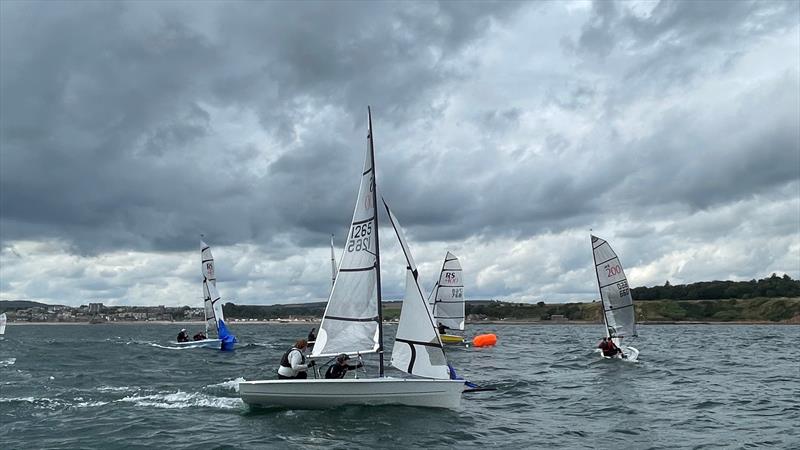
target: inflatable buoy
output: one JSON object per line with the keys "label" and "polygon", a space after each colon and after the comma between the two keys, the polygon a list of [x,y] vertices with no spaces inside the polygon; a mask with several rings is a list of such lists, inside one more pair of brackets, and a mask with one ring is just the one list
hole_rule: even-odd
{"label": "inflatable buoy", "polygon": [[492,346],[496,344],[497,340],[496,334],[485,334],[479,335],[474,337],[472,341],[473,346],[478,347]]}

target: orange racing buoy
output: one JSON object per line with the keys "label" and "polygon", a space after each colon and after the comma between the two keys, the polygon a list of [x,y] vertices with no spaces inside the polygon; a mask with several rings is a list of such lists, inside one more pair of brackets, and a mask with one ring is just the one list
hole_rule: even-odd
{"label": "orange racing buoy", "polygon": [[472,341],[473,346],[478,347],[492,346],[496,344],[497,340],[496,334],[485,334],[479,335],[474,337]]}

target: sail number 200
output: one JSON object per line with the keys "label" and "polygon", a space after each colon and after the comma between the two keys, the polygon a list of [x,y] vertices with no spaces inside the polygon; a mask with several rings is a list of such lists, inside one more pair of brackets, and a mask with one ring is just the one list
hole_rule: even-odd
{"label": "sail number 200", "polygon": [[605,268],[607,271],[607,277],[611,277],[620,274],[622,271],[621,267],[618,265],[614,266],[606,266]]}
{"label": "sail number 200", "polygon": [[370,248],[370,242],[372,230],[372,221],[362,224],[354,225],[351,230],[351,235],[348,241],[347,250],[349,252],[365,250]]}

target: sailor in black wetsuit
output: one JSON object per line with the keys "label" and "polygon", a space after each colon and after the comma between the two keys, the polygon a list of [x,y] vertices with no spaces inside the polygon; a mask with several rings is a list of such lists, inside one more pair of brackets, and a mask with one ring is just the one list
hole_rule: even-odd
{"label": "sailor in black wetsuit", "polygon": [[177,342],[188,342],[189,340],[188,333],[187,335],[186,329],[181,329],[181,330],[177,337]]}
{"label": "sailor in black wetsuit", "polygon": [[346,364],[349,359],[349,356],[345,354],[340,354],[336,359],[336,363],[335,363],[329,367],[325,374],[325,379],[340,379],[344,377],[348,370],[354,370],[363,366],[363,364],[359,363],[355,366]]}
{"label": "sailor in black wetsuit", "polygon": [[441,336],[441,334],[446,334],[446,330],[452,329],[451,328],[444,325],[443,325],[440,321],[437,327],[438,328],[438,332]]}

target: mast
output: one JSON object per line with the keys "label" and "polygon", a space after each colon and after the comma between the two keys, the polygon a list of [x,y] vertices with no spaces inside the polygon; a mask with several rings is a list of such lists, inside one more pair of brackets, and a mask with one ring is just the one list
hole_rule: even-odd
{"label": "mast", "polygon": [[602,291],[600,287],[600,283],[599,276],[597,270],[597,263],[596,259],[594,243],[597,238],[590,234],[590,244],[592,248],[593,261],[595,269],[595,273],[597,282],[598,290],[600,294],[601,308],[602,316],[605,327],[606,337],[611,337],[610,334],[606,315],[605,304],[603,298]]}
{"label": "mast", "polygon": [[382,300],[381,287],[380,256],[380,250],[379,231],[376,186],[376,169],[374,155],[374,147],[371,117],[371,110],[368,105],[368,140],[371,162],[373,173],[372,182],[370,188],[372,192],[372,197],[375,215],[374,218],[375,226],[376,274],[378,318],[378,331],[379,335],[378,339],[379,369],[379,377],[384,377],[384,357],[383,334]]}
{"label": "mast", "polygon": [[330,240],[331,246],[330,245],[331,255],[331,266],[332,272],[331,277],[332,289],[335,282],[336,274],[336,265],[334,251],[334,236],[335,235],[331,234],[331,242]]}

